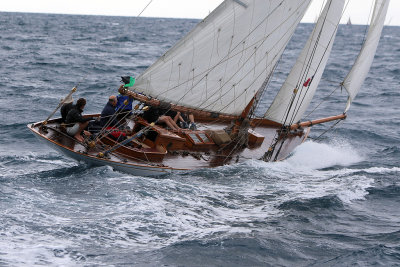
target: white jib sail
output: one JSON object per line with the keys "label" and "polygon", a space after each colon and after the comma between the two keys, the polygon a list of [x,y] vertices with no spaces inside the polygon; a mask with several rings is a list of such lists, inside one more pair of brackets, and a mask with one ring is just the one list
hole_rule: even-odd
{"label": "white jib sail", "polygon": [[137,92],[162,100],[187,107],[219,113],[239,115],[254,96],[270,73],[283,52],[295,29],[308,7],[310,0],[226,0],[187,35],[168,51],[156,62],[137,78],[136,83],[132,89]]}
{"label": "white jib sail", "polygon": [[267,119],[286,125],[289,125],[300,120],[310,103],[314,95],[329,57],[339,23],[341,18],[345,0],[328,0],[316,24],[312,33],[283,85],[265,115]]}
{"label": "white jib sail", "polygon": [[348,92],[349,96],[345,112],[349,109],[351,103],[354,99],[359,91],[368,73],[373,61],[375,54],[380,38],[389,4],[389,0],[376,0],[373,14],[367,36],[364,44],[352,68],[344,80],[342,84]]}

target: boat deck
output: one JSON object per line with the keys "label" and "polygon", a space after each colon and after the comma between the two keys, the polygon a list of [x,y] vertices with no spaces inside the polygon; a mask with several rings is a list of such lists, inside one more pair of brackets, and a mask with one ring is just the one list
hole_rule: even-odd
{"label": "boat deck", "polygon": [[[250,159],[261,159],[277,138],[279,128],[275,126],[261,125],[249,131],[249,146],[234,147],[233,142],[217,145],[211,136],[213,132],[229,126],[226,122],[199,122],[197,131],[187,130],[171,131],[156,125],[145,135],[129,143],[122,146],[103,157],[99,157],[100,153],[105,152],[119,143],[110,139],[98,141],[95,146],[91,147],[76,140],[65,133],[60,126],[59,119],[50,120],[43,128],[41,122],[27,126],[40,139],[70,157],[98,165],[109,165],[113,167],[117,165],[125,166],[136,166],[156,168],[164,170],[189,170],[213,167],[240,162]],[[297,146],[305,140],[309,131],[309,127],[291,132],[283,139],[279,140],[270,159],[275,161],[275,157],[279,150],[276,160],[285,159],[293,150]],[[139,129],[146,126],[146,122],[129,121],[129,125],[133,130],[140,124]]]}

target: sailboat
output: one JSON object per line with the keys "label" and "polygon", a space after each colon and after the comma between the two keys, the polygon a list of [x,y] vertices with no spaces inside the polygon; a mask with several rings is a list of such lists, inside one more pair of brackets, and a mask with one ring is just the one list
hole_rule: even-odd
{"label": "sailboat", "polygon": [[348,25],[352,25],[351,19],[350,16],[346,24]]}
{"label": "sailboat", "polygon": [[[90,139],[81,142],[66,134],[60,119],[50,119],[30,124],[28,128],[42,141],[69,157],[96,166],[108,165],[117,170],[139,176],[155,176],[167,173],[214,167],[253,159],[268,161],[278,161],[286,158],[299,145],[306,140],[313,125],[346,119],[346,114],[362,85],[372,63],[380,37],[390,0],[376,0],[366,39],[358,57],[348,74],[340,85],[348,91],[348,101],[342,114],[308,121],[302,119],[316,91],[331,51],[340,20],[343,14],[345,0],[328,0],[325,5],[305,45],[272,103],[260,116],[255,112],[261,101],[283,52],[312,0],[225,0],[190,32],[136,78],[136,83],[121,84],[119,92],[141,102],[125,120],[125,126],[130,129],[123,141],[110,138],[108,130],[104,128]],[[150,107],[162,107],[167,110],[194,115],[198,129],[168,129],[163,124],[147,122],[141,114]],[[65,100],[77,89],[73,88]],[[100,117],[100,113],[88,116]]]}

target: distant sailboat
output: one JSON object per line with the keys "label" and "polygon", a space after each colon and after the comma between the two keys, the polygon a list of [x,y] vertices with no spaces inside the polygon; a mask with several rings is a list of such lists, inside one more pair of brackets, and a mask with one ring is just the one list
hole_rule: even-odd
{"label": "distant sailboat", "polygon": [[[328,0],[315,25],[313,30],[281,88],[263,116],[257,118],[255,111],[282,54],[312,0],[225,0],[189,33],[139,76],[134,84],[121,85],[119,91],[140,101],[143,107],[133,111],[133,116],[125,119],[126,123],[132,130],[127,133],[124,141],[109,138],[110,130],[105,128],[93,139],[81,143],[66,134],[59,119],[47,120],[28,125],[29,129],[40,139],[69,157],[95,165],[108,165],[118,170],[137,175],[158,175],[170,172],[219,166],[251,159],[274,161],[283,159],[307,138],[311,126],[325,122],[345,119],[347,111],[362,85],[372,63],[382,29],[388,6],[390,0],[376,0],[373,15],[365,43],[353,67],[341,85],[346,89],[349,95],[347,104],[343,114],[311,121],[300,122],[316,91],[330,54],[339,23],[342,17],[345,0]],[[146,110],[151,106],[167,111],[194,114],[199,129],[171,130],[145,120],[140,114],[140,110]]]}
{"label": "distant sailboat", "polygon": [[348,25],[352,25],[351,19],[350,16],[346,24]]}

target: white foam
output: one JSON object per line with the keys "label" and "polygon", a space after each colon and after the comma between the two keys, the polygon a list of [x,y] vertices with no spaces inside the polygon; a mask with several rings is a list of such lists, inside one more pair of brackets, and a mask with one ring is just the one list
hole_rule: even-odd
{"label": "white foam", "polygon": [[320,169],[335,166],[337,165],[342,166],[349,166],[356,163],[361,162],[363,158],[351,145],[344,141],[334,141],[328,144],[324,143],[319,143],[312,141],[307,141],[295,149],[294,154],[285,161],[295,167],[305,168],[312,169]]}
{"label": "white foam", "polygon": [[[2,260],[12,265],[25,266],[34,266],[38,265],[55,266],[72,266],[70,265],[79,266],[76,261],[69,256],[66,250],[69,246],[73,246],[73,243],[68,240],[37,234],[30,233],[24,226],[14,226],[9,229],[9,234],[3,237],[0,243],[0,251],[2,251]],[[55,251],[65,251],[64,255],[59,254],[55,257]]]}
{"label": "white foam", "polygon": [[281,190],[286,192],[279,201],[286,201],[296,199],[301,199],[316,198],[331,195],[335,195],[341,199],[344,203],[350,203],[355,200],[363,199],[368,193],[367,188],[372,186],[374,180],[358,173],[366,172],[370,173],[394,171],[398,171],[398,167],[390,169],[384,168],[356,169],[346,168],[336,168],[332,170],[322,170],[330,167],[349,166],[361,162],[363,158],[356,149],[344,141],[335,141],[329,144],[323,143],[317,143],[313,141],[307,141],[296,149],[292,156],[280,162],[267,163],[260,161],[249,161],[245,163],[252,167],[263,171],[267,177],[274,179],[272,186],[275,190]]}
{"label": "white foam", "polygon": [[368,169],[364,169],[365,172],[374,174],[374,173],[378,174],[393,173],[400,172],[400,168],[398,167],[387,168],[383,167],[372,167]]}
{"label": "white foam", "polygon": [[319,143],[312,141],[307,141],[295,149],[292,155],[283,161],[275,162],[268,162],[268,163],[258,160],[250,160],[245,163],[252,168],[263,169],[266,174],[283,178],[294,173],[301,174],[308,174],[313,171],[336,166],[350,166],[360,162],[364,159],[359,152],[346,142],[344,141],[339,142],[339,141],[332,142],[331,144]]}

